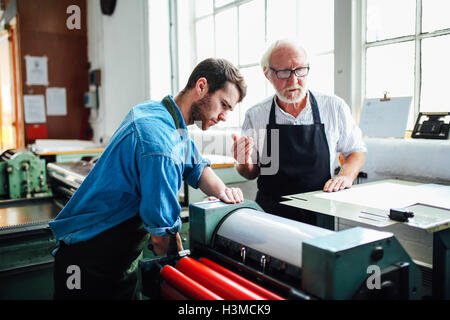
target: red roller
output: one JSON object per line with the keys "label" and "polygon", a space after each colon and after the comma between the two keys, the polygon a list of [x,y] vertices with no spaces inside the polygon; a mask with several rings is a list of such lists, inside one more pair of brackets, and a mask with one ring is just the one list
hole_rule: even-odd
{"label": "red roller", "polygon": [[273,300],[284,300],[286,299],[256,284],[237,274],[210,260],[206,258],[201,258],[199,261],[204,264],[215,270],[225,276],[247,288],[256,293],[268,299]]}
{"label": "red roller", "polygon": [[170,284],[179,290],[183,294],[193,299],[198,300],[223,300],[223,298],[213,292],[179,271],[171,266],[167,265],[162,268],[161,272],[161,276]]}
{"label": "red roller", "polygon": [[227,300],[267,300],[264,297],[239,284],[207,266],[189,257],[184,257],[177,264],[176,268],[199,283],[217,294]]}
{"label": "red roller", "polygon": [[161,286],[161,297],[166,300],[187,300],[190,299],[175,288],[166,282],[164,282]]}

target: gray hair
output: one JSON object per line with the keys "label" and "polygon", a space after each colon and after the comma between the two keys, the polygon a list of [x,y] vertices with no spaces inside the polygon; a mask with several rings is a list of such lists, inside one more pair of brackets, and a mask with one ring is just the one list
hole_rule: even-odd
{"label": "gray hair", "polygon": [[274,50],[280,46],[285,44],[290,45],[297,49],[300,52],[304,53],[307,58],[308,56],[306,50],[300,45],[296,39],[281,39],[273,42],[267,47],[261,59],[260,64],[262,68],[264,73],[268,72],[269,71],[270,63],[270,59]]}

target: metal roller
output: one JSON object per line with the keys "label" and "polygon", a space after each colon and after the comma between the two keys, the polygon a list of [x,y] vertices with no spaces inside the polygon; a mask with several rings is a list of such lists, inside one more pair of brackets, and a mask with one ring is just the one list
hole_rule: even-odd
{"label": "metal roller", "polygon": [[264,253],[270,256],[286,262],[300,268],[302,267],[302,245],[303,241],[335,233],[332,231],[307,224],[291,220],[253,209],[243,208],[234,211],[223,220],[217,232],[217,235],[232,240],[250,248]]}

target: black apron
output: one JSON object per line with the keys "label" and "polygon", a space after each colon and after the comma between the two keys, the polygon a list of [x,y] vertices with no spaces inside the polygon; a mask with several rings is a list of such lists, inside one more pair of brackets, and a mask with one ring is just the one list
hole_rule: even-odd
{"label": "black apron", "polygon": [[[143,224],[138,212],[135,216],[112,228],[107,230],[84,242],[66,245],[62,240],[55,256],[54,273],[54,299],[60,299],[136,299],[138,287],[138,263],[145,245],[149,239],[149,235]],[[72,265],[78,266],[80,271],[81,288],[68,289],[67,282],[72,274],[68,273],[68,268]],[[162,101],[174,120],[176,128],[179,129],[179,119],[175,106],[168,96]]]}
{"label": "black apron", "polygon": [[288,206],[279,204],[280,201],[287,200],[280,197],[287,195],[321,190],[326,182],[331,178],[330,171],[330,154],[323,124],[321,121],[319,111],[315,97],[309,91],[309,96],[313,117],[313,125],[290,125],[276,124],[275,117],[275,98],[272,103],[268,124],[266,128],[266,139],[260,163],[261,170],[271,165],[270,158],[277,155],[270,155],[271,145],[271,130],[278,130],[279,142],[279,167],[277,173],[272,175],[260,174],[257,181],[258,189],[256,201],[266,212],[299,221],[316,224],[316,217],[301,210]]}

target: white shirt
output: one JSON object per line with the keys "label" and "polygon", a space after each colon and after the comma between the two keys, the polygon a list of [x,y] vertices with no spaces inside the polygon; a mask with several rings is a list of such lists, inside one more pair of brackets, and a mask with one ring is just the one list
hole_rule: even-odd
{"label": "white shirt", "polygon": [[[330,174],[334,177],[334,169],[338,163],[338,156],[341,152],[344,158],[354,152],[368,152],[363,140],[361,131],[355,122],[351,114],[349,107],[341,97],[327,95],[312,91],[313,94],[316,99],[321,120],[324,125],[325,133],[330,153]],[[276,96],[271,96],[249,109],[246,114],[242,129],[242,135],[252,137],[255,143],[255,147],[252,156],[256,164],[256,151],[261,158],[266,134],[266,127],[268,123],[272,102]],[[296,118],[282,110],[275,101],[275,120],[277,124],[304,125],[308,125],[313,124],[313,116],[308,93],[306,106]]]}

